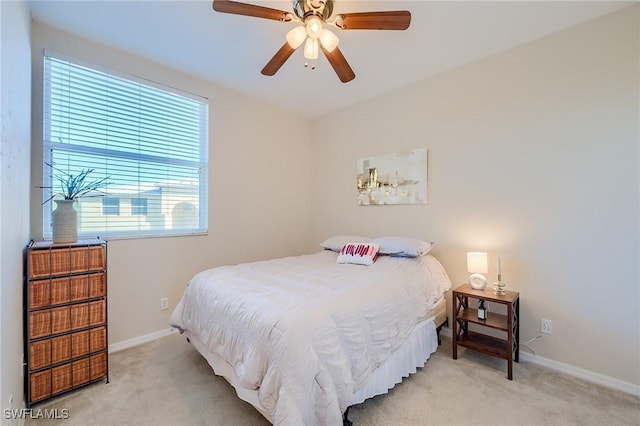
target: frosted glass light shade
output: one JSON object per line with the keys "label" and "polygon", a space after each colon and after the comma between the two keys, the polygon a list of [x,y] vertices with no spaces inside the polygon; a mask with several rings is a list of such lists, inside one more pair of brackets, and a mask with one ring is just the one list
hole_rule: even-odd
{"label": "frosted glass light shade", "polygon": [[318,40],[309,38],[307,38],[306,41],[304,51],[304,57],[308,59],[317,59],[318,57]]}
{"label": "frosted glass light shade", "polygon": [[329,52],[332,52],[337,46],[339,42],[339,38],[334,34],[330,31],[326,29],[323,29],[320,35],[320,42],[324,48]]}
{"label": "frosted glass light shade", "polygon": [[287,33],[286,38],[288,43],[292,49],[297,49],[304,42],[307,37],[307,32],[304,26],[299,26],[294,28]]}
{"label": "frosted glass light shade", "polygon": [[467,255],[467,266],[468,272],[473,273],[488,273],[488,268],[487,253],[483,252],[468,252]]}
{"label": "frosted glass light shade", "polygon": [[306,19],[306,31],[309,37],[315,40],[319,38],[323,29],[322,22],[317,16],[311,16]]}

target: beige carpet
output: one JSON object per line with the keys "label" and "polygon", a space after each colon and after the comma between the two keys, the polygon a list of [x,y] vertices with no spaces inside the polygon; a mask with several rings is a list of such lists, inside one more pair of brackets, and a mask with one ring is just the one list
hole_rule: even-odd
{"label": "beige carpet", "polygon": [[[458,361],[451,358],[451,341],[443,338],[443,344],[423,368],[390,391],[387,395],[378,396],[352,408],[349,417],[356,426],[371,425],[640,425],[640,398],[595,385],[525,362],[514,364],[514,381],[506,380],[506,361],[493,358],[460,348]],[[68,409],[69,418],[61,420],[27,419],[26,425],[235,425],[268,425],[267,421],[252,407],[237,398],[233,388],[223,379],[214,375],[206,362],[183,337],[175,334],[147,344],[113,354],[110,358],[110,383],[96,383],[47,403],[36,405],[34,409]]]}

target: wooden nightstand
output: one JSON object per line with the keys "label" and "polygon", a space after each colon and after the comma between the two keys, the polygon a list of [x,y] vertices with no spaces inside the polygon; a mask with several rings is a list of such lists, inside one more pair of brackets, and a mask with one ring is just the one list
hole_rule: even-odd
{"label": "wooden nightstand", "polygon": [[[519,363],[519,293],[514,291],[506,291],[504,295],[496,295],[491,289],[475,290],[467,283],[453,290],[452,300],[454,321],[452,333],[453,359],[457,359],[457,349],[458,345],[507,360],[508,364],[508,379],[513,380],[513,360]],[[505,305],[507,310],[505,315],[487,311],[487,318],[483,320],[478,318],[477,309],[469,307],[469,298]],[[469,323],[475,324],[506,332],[506,339],[498,338],[475,331],[469,330]]]}

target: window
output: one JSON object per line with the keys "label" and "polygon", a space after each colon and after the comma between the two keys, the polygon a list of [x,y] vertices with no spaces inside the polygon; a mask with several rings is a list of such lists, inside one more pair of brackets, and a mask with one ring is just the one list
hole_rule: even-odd
{"label": "window", "polygon": [[109,197],[103,197],[102,200],[102,215],[107,216],[120,216],[120,202],[119,198]]}
{"label": "window", "polygon": [[143,198],[135,198],[131,199],[131,215],[147,216],[147,199]]}
{"label": "window", "polygon": [[[77,203],[80,237],[140,237],[207,233],[208,103],[206,99],[138,78],[96,68],[59,54],[46,51],[44,61],[43,160],[54,167],[43,165],[44,187],[50,188],[43,195],[44,201],[57,191],[56,171],[77,173],[85,169],[93,169],[89,177],[93,179],[108,178],[106,189],[82,198]],[[45,203],[43,207],[44,237],[51,238],[51,212],[56,203]],[[184,205],[190,206],[186,217]]]}

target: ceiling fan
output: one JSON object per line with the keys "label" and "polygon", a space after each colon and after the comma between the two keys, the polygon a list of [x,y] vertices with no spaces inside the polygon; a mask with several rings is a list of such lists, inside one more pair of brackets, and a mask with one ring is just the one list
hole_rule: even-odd
{"label": "ceiling fan", "polygon": [[384,30],[405,30],[410,26],[411,16],[409,11],[395,11],[365,12],[338,14],[332,17],[334,0],[292,0],[293,8],[293,13],[271,8],[228,0],[213,0],[213,9],[218,12],[249,16],[275,20],[283,22],[300,22],[304,25],[295,27],[286,34],[286,41],[261,71],[262,75],[273,76],[293,53],[299,47],[304,43],[304,57],[311,60],[317,59],[319,50],[322,51],[343,83],[349,82],[355,78],[355,74],[338,47],[339,40],[336,35],[324,27],[331,25],[343,30],[371,29]]}

